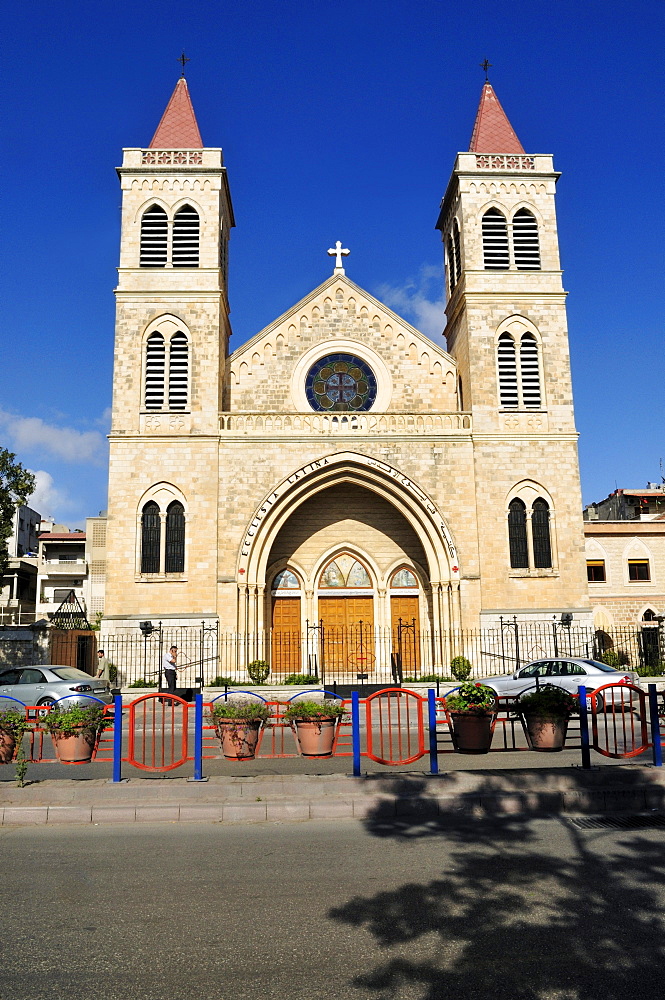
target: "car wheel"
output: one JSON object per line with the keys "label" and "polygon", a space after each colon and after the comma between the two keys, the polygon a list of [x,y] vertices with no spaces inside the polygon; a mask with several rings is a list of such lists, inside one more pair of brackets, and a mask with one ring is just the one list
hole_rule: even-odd
{"label": "car wheel", "polygon": [[37,705],[40,707],[48,707],[52,706],[56,703],[55,699],[48,697],[38,700]]}

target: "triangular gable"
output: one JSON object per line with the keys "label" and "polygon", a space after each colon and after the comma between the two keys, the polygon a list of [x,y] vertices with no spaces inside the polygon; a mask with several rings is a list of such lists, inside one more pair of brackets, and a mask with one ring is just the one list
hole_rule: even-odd
{"label": "triangular gable", "polygon": [[418,343],[424,350],[434,353],[447,362],[455,365],[454,359],[446,351],[379,300],[359,286],[346,276],[333,274],[320,285],[249,340],[235,350],[228,360],[232,363],[256,349],[261,343],[272,336],[290,321],[297,326],[303,314],[310,312],[328,289],[334,294],[336,288],[346,288],[345,299],[354,298],[361,313],[364,307],[371,313],[370,323],[377,314],[383,314],[383,323],[400,327],[403,332]]}

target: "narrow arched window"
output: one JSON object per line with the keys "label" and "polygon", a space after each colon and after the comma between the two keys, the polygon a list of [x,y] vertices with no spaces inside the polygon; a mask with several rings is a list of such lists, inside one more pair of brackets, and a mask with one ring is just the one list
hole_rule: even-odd
{"label": "narrow arched window", "polygon": [[532,528],[534,563],[535,568],[551,568],[552,564],[550,533],[550,512],[548,503],[543,498],[539,498],[534,501],[532,509]]}
{"label": "narrow arched window", "polygon": [[170,410],[183,411],[187,409],[188,383],[188,343],[186,335],[182,332],[177,332],[171,338],[169,348],[168,406]]}
{"label": "narrow arched window", "polygon": [[455,283],[459,282],[461,275],[461,256],[460,233],[457,220],[455,219],[453,223],[453,237],[454,249],[455,271]]}
{"label": "narrow arched window", "polygon": [[173,225],[172,258],[173,267],[198,267],[199,261],[199,216],[195,209],[189,205],[185,205],[175,214]]}
{"label": "narrow arched window", "polygon": [[141,221],[140,254],[140,267],[165,267],[167,262],[168,222],[166,213],[159,205],[154,205],[143,214]]}
{"label": "narrow arched window", "polygon": [[146,344],[145,389],[145,408],[149,410],[161,410],[164,406],[165,382],[165,344],[163,334],[154,331],[148,338]]}
{"label": "narrow arched window", "polygon": [[165,573],[184,573],[185,547],[185,516],[183,504],[178,501],[172,501],[167,508],[166,518]]}
{"label": "narrow arched window", "polygon": [[447,255],[449,291],[452,296],[456,283],[455,251],[453,239],[450,233],[447,240]]}
{"label": "narrow arched window", "polygon": [[497,350],[500,405],[504,407],[518,407],[519,403],[516,350],[513,338],[509,333],[504,333],[499,336]]}
{"label": "narrow arched window", "polygon": [[512,226],[513,236],[513,249],[515,265],[518,270],[537,270],[541,268],[540,257],[538,226],[535,218],[531,212],[526,209],[520,209],[513,218]]}
{"label": "narrow arched window", "polygon": [[529,565],[526,520],[526,506],[522,500],[515,498],[509,503],[508,522],[510,558],[511,567],[528,569]]}
{"label": "narrow arched window", "polygon": [[522,399],[524,408],[541,408],[541,398],[538,347],[536,339],[531,333],[525,333],[522,337],[520,343],[520,368]]}
{"label": "narrow arched window", "polygon": [[493,270],[507,270],[509,266],[509,255],[507,225],[504,215],[493,207],[485,213],[482,219],[482,233],[484,269]]}
{"label": "narrow arched window", "polygon": [[146,574],[151,573],[159,573],[160,565],[160,546],[161,524],[159,506],[153,501],[149,501],[143,508],[142,514],[141,561],[141,572]]}

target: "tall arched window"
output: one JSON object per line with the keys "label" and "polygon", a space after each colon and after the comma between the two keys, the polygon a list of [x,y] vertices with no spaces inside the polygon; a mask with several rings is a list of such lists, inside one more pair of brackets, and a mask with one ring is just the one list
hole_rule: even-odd
{"label": "tall arched window", "polygon": [[539,368],[538,347],[536,339],[533,334],[527,332],[522,336],[520,344],[520,375],[522,401],[524,408],[540,408],[541,404],[540,377]]}
{"label": "tall arched window", "polygon": [[161,410],[164,406],[165,384],[165,364],[166,360],[164,336],[158,332],[154,332],[147,338],[146,347],[145,392],[145,408],[149,410]]}
{"label": "tall arched window", "polygon": [[171,338],[169,346],[169,376],[168,383],[169,387],[168,400],[170,410],[183,411],[187,409],[188,367],[188,343],[187,338],[183,332],[177,332]]}
{"label": "tall arched window", "polygon": [[514,340],[511,334],[505,332],[499,336],[497,349],[500,405],[504,407],[519,407],[517,367],[517,360]]}
{"label": "tall arched window", "polygon": [[532,527],[534,562],[535,568],[551,568],[552,562],[550,535],[550,512],[548,503],[543,498],[538,498],[533,502],[532,511]]}
{"label": "tall arched window", "polygon": [[535,218],[531,212],[526,209],[520,209],[515,215],[512,222],[513,238],[513,249],[515,265],[518,270],[537,270],[541,268],[540,257],[538,226]]}
{"label": "tall arched window", "polygon": [[166,522],[165,573],[184,573],[185,549],[185,514],[183,505],[178,501],[172,501],[167,508]]}
{"label": "tall arched window", "polygon": [[143,507],[141,523],[142,530],[141,543],[141,572],[146,574],[159,573],[160,569],[160,555],[161,523],[159,506],[156,502],[150,501]]}
{"label": "tall arched window", "polygon": [[141,221],[140,256],[140,267],[162,268],[166,266],[167,260],[168,230],[168,221],[166,212],[159,205],[154,205],[143,214]]}
{"label": "tall arched window", "polygon": [[189,205],[185,205],[175,214],[173,224],[172,257],[173,267],[198,267],[199,261],[199,216],[195,209]]}
{"label": "tall arched window", "polygon": [[526,516],[526,506],[523,501],[515,497],[509,504],[508,521],[510,557],[511,568],[529,568]]}
{"label": "tall arched window", "polygon": [[495,208],[491,208],[484,215],[482,219],[482,232],[484,269],[491,270],[507,270],[509,266],[509,257],[508,236],[506,220],[503,214]]}

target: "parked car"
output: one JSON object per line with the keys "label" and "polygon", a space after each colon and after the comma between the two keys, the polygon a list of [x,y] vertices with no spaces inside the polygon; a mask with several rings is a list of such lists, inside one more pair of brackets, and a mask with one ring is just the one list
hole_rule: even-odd
{"label": "parked car", "polygon": [[[511,674],[479,678],[479,682],[493,689],[498,696],[504,698],[517,698],[521,693],[534,690],[537,683],[543,683],[557,685],[574,694],[582,683],[590,690],[606,684],[638,684],[637,674],[629,670],[618,670],[602,662],[591,659],[559,657],[534,661]],[[619,691],[606,692],[605,698],[607,702],[620,702],[621,698]]]}
{"label": "parked car", "polygon": [[[110,690],[110,682],[92,677],[81,670],[64,665],[46,665],[39,664],[0,669],[0,707],[3,703],[3,696],[15,698],[29,706],[45,706],[50,705],[62,698],[68,698],[64,705],[83,704],[95,705],[91,698],[98,699],[106,705],[111,704],[113,700]],[[4,702],[5,707],[10,703]]]}

